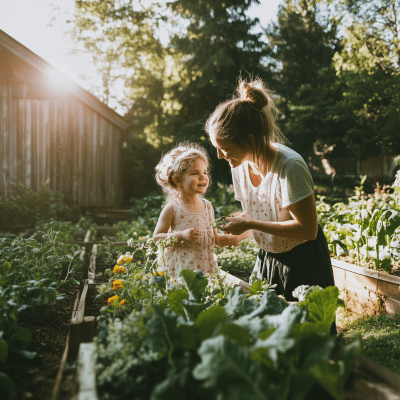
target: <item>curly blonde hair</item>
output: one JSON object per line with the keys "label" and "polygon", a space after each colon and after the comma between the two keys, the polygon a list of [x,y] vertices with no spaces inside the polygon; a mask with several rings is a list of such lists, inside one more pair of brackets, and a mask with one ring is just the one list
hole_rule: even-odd
{"label": "curly blonde hair", "polygon": [[157,182],[160,186],[167,197],[167,201],[173,200],[179,196],[179,189],[173,179],[174,177],[181,178],[193,165],[196,159],[200,158],[206,163],[208,171],[210,165],[209,158],[206,150],[202,146],[195,143],[187,142],[183,142],[163,155],[161,159],[155,168],[155,177]]}

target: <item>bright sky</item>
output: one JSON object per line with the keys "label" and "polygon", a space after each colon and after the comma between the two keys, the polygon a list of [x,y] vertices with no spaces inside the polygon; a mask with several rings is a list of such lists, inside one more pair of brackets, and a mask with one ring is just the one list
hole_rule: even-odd
{"label": "bright sky", "polygon": [[[64,33],[67,29],[67,19],[72,17],[74,6],[74,0],[0,0],[0,29],[60,70],[65,73],[86,89],[96,94],[95,87],[99,80],[89,58],[82,55],[71,54],[74,48],[74,44],[68,35]],[[261,0],[261,5],[253,7],[248,14],[252,17],[258,17],[264,27],[276,17],[280,0]],[[52,23],[52,10],[58,7],[56,20]],[[109,104],[113,107],[120,108],[115,104]]]}

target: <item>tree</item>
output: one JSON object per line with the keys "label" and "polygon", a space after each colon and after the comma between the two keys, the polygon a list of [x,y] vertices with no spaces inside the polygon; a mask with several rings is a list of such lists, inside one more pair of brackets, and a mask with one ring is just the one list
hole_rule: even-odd
{"label": "tree", "polygon": [[345,143],[350,147],[354,148],[360,156],[378,152],[400,152],[400,139],[398,133],[398,128],[400,121],[400,98],[397,88],[399,83],[400,41],[399,32],[400,4],[398,0],[344,0],[335,4],[338,14],[341,18],[344,32],[344,45],[342,51],[335,56],[335,64],[338,76],[345,86],[343,99],[338,104],[337,110],[339,116],[345,116],[349,123],[349,128],[344,138]]}
{"label": "tree", "polygon": [[277,22],[270,25],[266,30],[269,41],[266,68],[273,71],[273,78],[271,85],[280,97],[278,104],[282,113],[281,126],[284,133],[291,142],[293,147],[305,157],[314,151],[315,143],[328,147],[340,140],[342,128],[335,120],[332,110],[337,101],[341,99],[341,88],[336,81],[336,75],[332,61],[334,54],[341,49],[340,40],[338,36],[338,25],[327,8],[317,0],[285,0],[279,9]]}
{"label": "tree", "polygon": [[[132,134],[142,137],[158,149],[158,154],[182,138],[207,143],[202,126],[207,116],[221,100],[225,100],[235,87],[239,73],[266,74],[260,68],[260,59],[263,55],[263,45],[260,41],[260,34],[249,33],[259,21],[251,20],[245,14],[251,4],[259,0],[227,0],[223,2],[215,0],[204,0],[197,2],[186,0],[176,0],[168,2],[121,0],[77,1],[72,31],[75,38],[90,53],[104,78],[103,93],[105,100],[113,95],[113,86],[118,80],[123,82],[125,89],[123,98],[119,99],[120,104],[126,108]],[[132,146],[137,146],[137,142],[129,140],[125,156],[135,161],[124,163],[131,166],[131,176],[135,174],[135,166],[141,156]],[[230,178],[229,168],[223,163],[216,171],[216,180]],[[167,27],[171,33],[168,41],[159,39],[166,31]]]}
{"label": "tree", "polygon": [[[252,33],[253,28],[259,23],[258,19],[251,20],[245,13],[253,3],[259,3],[259,0],[227,0],[222,2],[218,0],[204,0],[200,1],[178,0],[168,4],[174,14],[176,20],[182,21],[185,26],[171,38],[171,51],[180,66],[180,80],[170,87],[172,95],[181,105],[179,114],[173,122],[174,129],[179,133],[181,138],[197,141],[204,143],[209,141],[204,137],[203,124],[208,116],[220,102],[226,100],[233,92],[240,74],[265,76],[266,72],[261,69],[260,60],[265,55],[264,44],[261,39],[261,33]],[[218,167],[214,169],[214,179],[221,181],[230,180],[230,169],[226,162],[219,161],[213,149],[210,153],[214,165]]]}

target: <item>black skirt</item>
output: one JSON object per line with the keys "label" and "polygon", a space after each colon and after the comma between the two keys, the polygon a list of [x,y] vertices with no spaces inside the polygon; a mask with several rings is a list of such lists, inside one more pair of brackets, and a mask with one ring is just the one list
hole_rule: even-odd
{"label": "black skirt", "polygon": [[259,250],[253,274],[260,278],[266,278],[269,284],[276,284],[275,292],[279,295],[283,295],[287,301],[298,301],[292,295],[293,290],[301,285],[318,285],[323,288],[334,285],[334,280],[328,245],[322,229],[318,224],[318,233],[315,240],[311,240],[301,244],[286,252],[280,253],[273,253]]}

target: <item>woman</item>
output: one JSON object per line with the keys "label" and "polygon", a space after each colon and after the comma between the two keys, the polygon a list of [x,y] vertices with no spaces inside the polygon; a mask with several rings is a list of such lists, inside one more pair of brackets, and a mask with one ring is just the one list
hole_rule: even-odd
{"label": "woman", "polygon": [[235,197],[242,205],[244,212],[241,216],[226,218],[230,222],[222,228],[225,232],[237,235],[251,229],[260,249],[256,262],[254,274],[261,279],[265,277],[270,284],[277,284],[276,293],[283,294],[287,301],[295,300],[292,295],[293,290],[300,285],[317,285],[324,287],[334,285],[333,274],[327,242],[321,227],[318,223],[311,175],[305,162],[299,154],[280,143],[284,138],[277,127],[275,121],[276,110],[271,95],[261,80],[257,80],[248,82],[241,80],[233,98],[220,104],[208,119],[205,128],[220,158],[226,159],[231,166]]}

